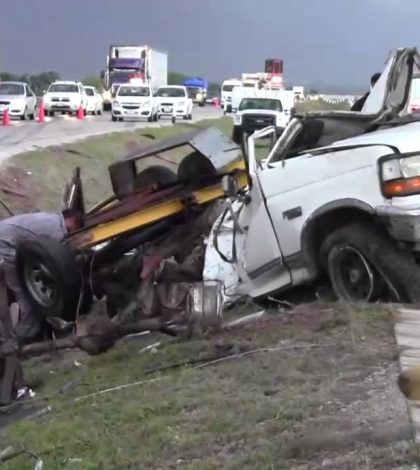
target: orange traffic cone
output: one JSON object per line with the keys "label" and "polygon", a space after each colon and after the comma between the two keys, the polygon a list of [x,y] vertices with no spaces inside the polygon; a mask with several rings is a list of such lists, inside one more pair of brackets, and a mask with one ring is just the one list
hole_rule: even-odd
{"label": "orange traffic cone", "polygon": [[39,108],[38,117],[38,122],[41,123],[45,123],[45,109],[43,103],[41,103]]}
{"label": "orange traffic cone", "polygon": [[9,113],[8,108],[5,108],[3,115],[2,124],[4,126],[9,126],[11,123],[10,117]]}
{"label": "orange traffic cone", "polygon": [[80,106],[77,111],[77,119],[82,120],[85,118],[84,111],[82,107],[83,106]]}
{"label": "orange traffic cone", "polygon": [[220,108],[221,106],[221,104],[220,99],[216,99],[216,103],[214,104],[216,104],[216,108]]}

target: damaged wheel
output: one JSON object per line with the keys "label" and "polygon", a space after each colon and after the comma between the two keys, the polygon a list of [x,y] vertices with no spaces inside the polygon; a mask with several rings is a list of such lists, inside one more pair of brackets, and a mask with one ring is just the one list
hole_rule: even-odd
{"label": "damaged wheel", "polygon": [[366,302],[380,300],[415,303],[420,301],[420,271],[413,257],[407,252],[399,250],[386,235],[372,225],[364,224],[351,224],[337,230],[327,237],[321,248],[321,261],[328,274],[332,286],[337,296],[343,300],[353,302]]}
{"label": "damaged wheel", "polygon": [[90,307],[91,299],[90,295],[84,291],[82,270],[77,262],[75,254],[69,247],[49,237],[40,237],[20,242],[16,250],[16,262],[18,274],[22,285],[25,290],[30,301],[38,313],[46,317],[53,316],[62,318],[66,320],[74,320],[78,308],[80,312],[85,311]]}

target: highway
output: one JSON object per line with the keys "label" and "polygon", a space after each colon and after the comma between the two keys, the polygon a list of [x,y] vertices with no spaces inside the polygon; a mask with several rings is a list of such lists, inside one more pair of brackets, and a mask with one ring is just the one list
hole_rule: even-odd
{"label": "highway", "polygon": [[[79,120],[73,117],[59,115],[53,118],[46,118],[46,123],[39,123],[35,121],[12,121],[12,126],[0,126],[0,162],[16,154],[50,146],[73,142],[87,137],[121,131],[128,131],[140,128],[165,126],[173,124],[167,119],[163,119],[156,123],[150,123],[143,121],[112,122],[110,113],[105,113],[101,116],[88,116],[83,120]],[[222,117],[222,110],[211,106],[207,106],[203,108],[194,107],[192,123],[203,120]],[[178,121],[182,122],[190,122],[192,121]]]}

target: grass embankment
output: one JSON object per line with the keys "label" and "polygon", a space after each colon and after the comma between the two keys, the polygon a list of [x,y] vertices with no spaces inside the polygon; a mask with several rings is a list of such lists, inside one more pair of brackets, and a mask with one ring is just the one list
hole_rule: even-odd
{"label": "grass embankment", "polygon": [[[272,311],[266,320],[209,338],[177,343],[165,338],[161,347],[145,352],[143,346],[156,342],[156,337],[124,340],[106,354],[93,358],[75,352],[55,354],[52,359],[32,360],[24,365],[27,373],[43,383],[38,389],[38,397],[50,396],[38,404],[52,407],[46,414],[13,425],[1,441],[4,447],[11,444],[31,451],[41,456],[47,469],[113,470],[158,469],[211,470],[329,469],[390,470],[415,461],[417,455],[408,443],[409,431],[405,406],[395,384],[398,369],[390,322],[387,313],[379,308],[342,306],[334,310],[328,305],[301,306],[291,313]],[[224,355],[237,355],[231,359],[199,367],[203,363],[150,373],[158,368],[188,360],[211,358]],[[23,455],[4,465],[4,470],[31,469],[34,461]],[[91,397],[84,396],[108,388],[138,382],[132,386]],[[267,351],[251,352],[263,348]]]}
{"label": "grass embankment", "polygon": [[[180,123],[173,126],[139,129],[135,131],[113,133],[106,135],[88,138],[71,144],[34,151],[15,156],[9,159],[1,171],[2,180],[14,179],[17,188],[29,194],[28,198],[15,197],[2,193],[2,199],[18,212],[32,210],[59,210],[63,191],[64,185],[70,181],[73,169],[77,166],[81,167],[86,202],[88,207],[109,196],[111,191],[108,166],[115,161],[125,156],[135,148],[155,142],[183,132],[189,132],[194,128],[199,128],[215,126],[230,136],[233,120],[229,117],[213,120],[205,120],[195,124],[186,124]],[[162,159],[151,164],[168,165]],[[150,158],[143,165],[151,165]],[[86,156],[73,153],[73,151],[80,153]],[[149,137],[154,136],[154,140]]]}

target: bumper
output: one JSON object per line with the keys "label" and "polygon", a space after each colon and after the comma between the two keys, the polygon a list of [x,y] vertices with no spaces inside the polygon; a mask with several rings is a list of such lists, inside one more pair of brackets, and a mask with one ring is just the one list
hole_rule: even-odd
{"label": "bumper", "polygon": [[376,208],[376,212],[377,214],[385,224],[390,235],[395,240],[400,241],[418,243],[420,242],[420,207],[409,209],[405,209],[389,206],[381,206]]}
{"label": "bumper", "polygon": [[44,107],[46,111],[63,112],[63,111],[70,112],[76,112],[79,108],[79,104],[64,102],[66,103],[44,103]]}
{"label": "bumper", "polygon": [[179,116],[184,117],[182,116],[187,116],[188,112],[188,108],[184,107],[177,108],[165,106],[163,108],[162,105],[159,109],[159,115],[162,116],[169,116],[171,117],[175,115],[175,116]]}
{"label": "bumper", "polygon": [[[9,108],[9,116],[12,117],[19,117],[23,115],[24,113],[24,109],[14,108]],[[3,116],[5,109],[0,109],[0,116]]]}
{"label": "bumper", "polygon": [[112,108],[112,115],[117,117],[138,118],[148,118],[152,115],[153,111],[152,108],[141,108],[141,107],[133,109],[126,109],[122,107],[120,108]]}

